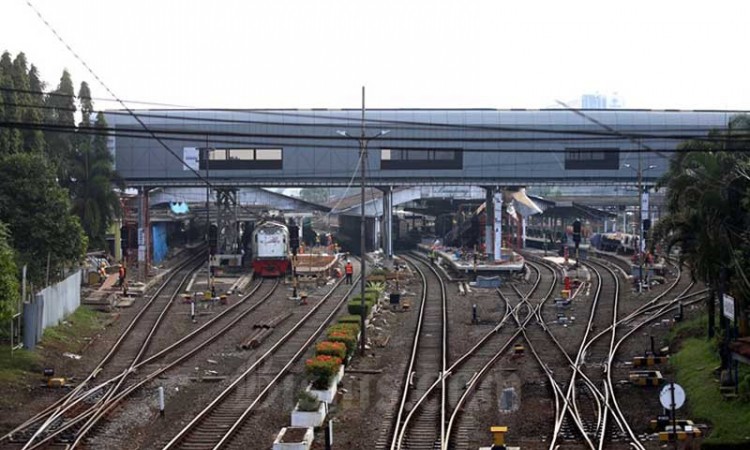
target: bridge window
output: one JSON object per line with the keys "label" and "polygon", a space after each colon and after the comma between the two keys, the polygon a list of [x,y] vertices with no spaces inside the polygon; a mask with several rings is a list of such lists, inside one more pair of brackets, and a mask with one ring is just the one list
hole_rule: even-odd
{"label": "bridge window", "polygon": [[462,169],[463,166],[462,149],[442,149],[438,150],[434,149],[414,148],[391,148],[389,149],[381,149],[381,163],[380,168],[384,170],[402,169],[411,170],[417,169],[434,170]]}
{"label": "bridge window", "polygon": [[619,148],[583,148],[566,148],[565,153],[565,170],[618,170],[620,165],[619,160]]}
{"label": "bridge window", "polygon": [[199,169],[204,170],[234,170],[271,169],[283,169],[282,149],[230,148],[232,149],[213,148],[208,150],[204,148],[201,152],[199,165]]}

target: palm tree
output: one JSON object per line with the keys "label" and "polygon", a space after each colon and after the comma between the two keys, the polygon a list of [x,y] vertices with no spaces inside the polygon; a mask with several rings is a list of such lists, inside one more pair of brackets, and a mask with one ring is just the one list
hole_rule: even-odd
{"label": "palm tree", "polygon": [[739,195],[750,201],[748,179],[741,176],[738,167],[747,167],[747,158],[744,151],[737,151],[747,147],[746,139],[750,122],[745,116],[731,121],[727,132],[713,132],[708,141],[690,141],[681,145],[671,161],[670,168],[659,183],[659,187],[666,187],[667,214],[654,229],[656,238],[666,243],[668,249],[678,245],[681,250],[681,262],[689,265],[693,278],[707,283],[711,289],[711,295],[706,304],[709,318],[708,335],[713,338],[715,317],[715,290],[718,286],[722,270],[730,267],[744,275],[744,260],[736,255],[748,255],[750,248],[745,232],[750,203],[739,202]]}
{"label": "palm tree", "polygon": [[[107,228],[120,211],[119,200],[115,188],[121,185],[120,179],[113,167],[113,159],[106,146],[106,138],[103,134],[107,127],[103,115],[99,113],[95,126],[102,134],[92,139],[90,135],[84,134],[78,141],[78,145],[73,158],[70,171],[72,181],[70,189],[73,200],[73,212],[80,217],[82,225],[89,239],[90,245],[94,248],[104,248]],[[85,128],[84,123],[80,128]]]}

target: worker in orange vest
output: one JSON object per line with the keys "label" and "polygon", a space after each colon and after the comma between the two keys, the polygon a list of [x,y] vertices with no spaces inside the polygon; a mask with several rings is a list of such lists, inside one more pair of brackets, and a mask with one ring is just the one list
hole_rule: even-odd
{"label": "worker in orange vest", "polygon": [[351,262],[347,260],[345,267],[346,283],[347,284],[352,284],[353,268],[353,266]]}
{"label": "worker in orange vest", "polygon": [[119,277],[118,282],[118,286],[122,286],[125,282],[126,272],[124,265],[120,264],[119,267],[118,273]]}

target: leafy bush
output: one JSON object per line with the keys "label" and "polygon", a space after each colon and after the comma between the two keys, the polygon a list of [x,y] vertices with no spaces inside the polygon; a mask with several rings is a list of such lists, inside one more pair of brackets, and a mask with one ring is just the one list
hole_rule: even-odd
{"label": "leafy bush", "polygon": [[358,324],[352,323],[341,323],[330,326],[327,330],[327,340],[334,342],[340,342],[346,345],[347,355],[351,355],[356,349],[358,336],[360,328]]}
{"label": "leafy bush", "polygon": [[298,408],[300,411],[304,411],[308,412],[317,411],[320,405],[320,401],[314,395],[307,391],[302,390],[298,395]]}
{"label": "leafy bush", "polygon": [[316,355],[327,355],[337,357],[343,360],[346,357],[347,349],[346,345],[342,342],[328,341],[322,341],[316,345]]}
{"label": "leafy bush", "polygon": [[307,360],[305,364],[306,373],[312,377],[313,388],[318,389],[327,389],[329,386],[332,379],[337,373],[342,363],[342,359],[328,355],[320,355]]}
{"label": "leafy bush", "polygon": [[366,289],[366,293],[369,292],[374,292],[378,293],[378,295],[382,294],[382,292],[384,292],[386,286],[384,282],[370,281],[368,281]]}
{"label": "leafy bush", "polygon": [[345,315],[338,319],[338,323],[341,324],[359,324],[361,319],[359,315]]}
{"label": "leafy bush", "polygon": [[381,268],[374,268],[370,273],[370,275],[381,276],[382,276],[386,275],[387,271],[385,269]]}
{"label": "leafy bush", "polygon": [[[348,302],[347,309],[350,315],[362,315],[363,313],[361,302],[358,300],[353,300]],[[372,304],[366,302],[365,306],[364,315],[367,316],[372,306]]]}
{"label": "leafy bush", "polygon": [[[366,291],[365,297],[365,301],[368,305],[372,306],[377,300],[379,295],[376,293],[367,293]],[[350,298],[350,301],[355,301],[360,302],[361,300],[361,294],[358,294]]]}
{"label": "leafy bush", "polygon": [[359,318],[358,314],[353,316],[343,316],[346,317],[355,317],[358,319],[357,322],[348,322],[340,323],[332,325],[327,329],[327,333],[335,331],[344,331],[351,334],[356,337],[360,330],[359,322]]}
{"label": "leafy bush", "polygon": [[341,330],[343,331],[335,331],[329,332],[328,337],[327,337],[329,341],[344,344],[346,348],[347,356],[353,354],[356,349],[357,345],[357,336],[349,332]]}
{"label": "leafy bush", "polygon": [[750,402],[750,374],[748,374],[740,381],[739,386],[739,396],[742,401],[746,402]]}

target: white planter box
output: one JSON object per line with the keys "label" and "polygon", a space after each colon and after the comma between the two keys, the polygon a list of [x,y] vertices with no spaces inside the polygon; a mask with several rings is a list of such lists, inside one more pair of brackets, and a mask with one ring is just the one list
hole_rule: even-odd
{"label": "white planter box", "polygon": [[327,389],[323,390],[312,389],[312,383],[307,387],[307,391],[308,391],[313,395],[320,401],[328,404],[332,403],[336,394],[337,390],[337,385],[334,378],[332,382]]}
{"label": "white planter box", "polygon": [[286,433],[291,427],[282,428],[273,444],[273,450],[308,450],[311,448],[314,437],[313,428],[306,428],[303,440],[299,442],[281,442]]}
{"label": "white planter box", "polygon": [[337,374],[334,378],[335,382],[336,385],[340,384],[343,379],[344,375],[344,365],[342,364]]}
{"label": "white planter box", "polygon": [[327,406],[328,405],[321,401],[317,411],[300,411],[297,405],[293,411],[291,417],[291,425],[294,427],[309,427],[314,428],[322,426],[326,416]]}

